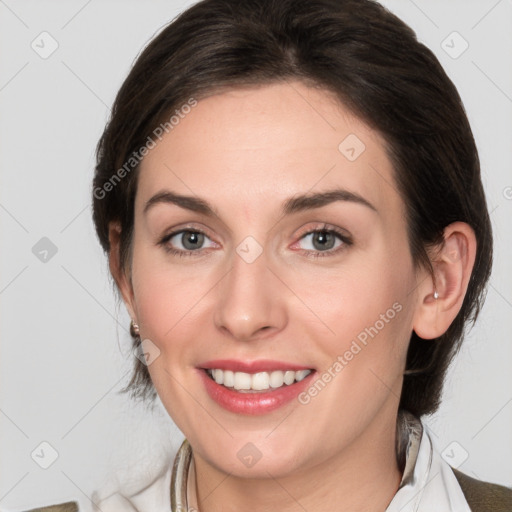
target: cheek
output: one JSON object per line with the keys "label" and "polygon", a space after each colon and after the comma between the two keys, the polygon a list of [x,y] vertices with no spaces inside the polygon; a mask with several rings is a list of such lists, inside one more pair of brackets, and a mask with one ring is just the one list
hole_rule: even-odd
{"label": "cheek", "polygon": [[[406,259],[398,261],[384,255],[379,258],[371,258],[355,255],[351,260],[341,264],[338,268],[324,269],[319,268],[301,269],[290,273],[286,279],[302,303],[308,307],[307,318],[311,322],[306,322],[303,313],[304,305],[300,309],[304,324],[317,331],[317,337],[322,331],[324,339],[339,349],[343,348],[342,340],[349,341],[359,335],[362,340],[369,329],[374,333],[376,327],[379,332],[387,332],[395,334],[406,315],[403,313],[411,299],[408,294],[413,288],[414,277],[412,267]],[[293,319],[300,322],[300,316]]]}
{"label": "cheek", "polygon": [[178,266],[172,267],[159,252],[152,249],[140,248],[134,252],[132,279],[137,308],[137,315],[141,332],[144,338],[148,338],[156,344],[163,354],[167,352],[174,357],[180,357],[182,340],[186,339],[184,333],[197,332],[200,320],[197,315],[200,310],[199,305],[211,287],[208,280],[200,278],[196,271],[194,276],[189,272],[184,272]]}
{"label": "cheek", "polygon": [[[193,279],[185,273],[177,271],[167,264],[163,264],[160,256],[154,251],[141,249],[133,253],[133,286],[136,299],[138,320],[143,340],[148,339],[156,346],[155,351],[158,355],[148,367],[152,382],[169,415],[182,431],[193,432],[192,426],[196,420],[207,421],[204,411],[190,400],[191,378],[195,375],[191,371],[197,362],[197,352],[202,353],[201,345],[207,342],[205,317],[200,314],[210,284],[199,278]],[[191,414],[183,414],[187,410]]]}
{"label": "cheek", "polygon": [[[318,422],[336,425],[336,429],[345,429],[345,434],[349,436],[371,418],[386,402],[398,405],[412,320],[412,308],[405,301],[406,296],[400,286],[376,287],[346,280],[343,292],[338,292],[336,302],[317,295],[317,302],[322,320],[333,332],[328,332],[321,326],[305,322],[302,326],[308,338],[315,341],[317,350],[322,352],[322,364],[318,369],[318,381],[314,381],[302,397],[302,403],[311,404]],[[353,424],[347,424],[347,418],[356,418]]]}
{"label": "cheek", "polygon": [[[369,256],[354,257],[346,266],[335,271],[304,273],[297,277],[292,287],[315,316],[308,312],[306,317],[295,316],[295,322],[299,322],[308,339],[315,340],[316,348],[323,354],[319,377],[329,383],[321,401],[331,404],[333,410],[345,411],[349,410],[358,415],[362,409],[373,410],[391,394],[399,396],[403,369],[412,326],[413,311],[411,290],[414,286],[414,271],[406,249],[403,253],[381,250]],[[317,389],[323,389],[320,382]],[[316,397],[317,391],[311,390]]]}

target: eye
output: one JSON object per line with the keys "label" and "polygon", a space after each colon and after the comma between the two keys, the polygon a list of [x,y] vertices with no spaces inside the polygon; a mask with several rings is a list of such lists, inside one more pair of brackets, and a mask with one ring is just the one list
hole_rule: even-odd
{"label": "eye", "polygon": [[347,235],[342,233],[335,229],[329,228],[323,228],[310,231],[303,235],[295,245],[299,248],[309,253],[314,257],[321,256],[326,256],[335,254],[352,244],[351,240]]}
{"label": "eye", "polygon": [[215,247],[215,243],[203,232],[196,230],[180,230],[167,235],[159,242],[168,252],[182,256],[188,256],[192,252],[198,252],[202,249],[205,249],[211,247]]}
{"label": "eye", "polygon": [[305,235],[301,239],[303,243],[301,248],[305,250],[311,250],[324,251],[331,250],[340,246],[343,242],[340,238],[338,234],[332,231],[324,230],[319,231],[314,231]]}

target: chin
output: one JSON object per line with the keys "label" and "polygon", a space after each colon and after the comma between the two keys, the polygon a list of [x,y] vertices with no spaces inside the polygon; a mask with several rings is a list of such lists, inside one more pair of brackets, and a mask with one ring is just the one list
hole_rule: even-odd
{"label": "chin", "polygon": [[[260,442],[254,441],[255,435],[237,435],[235,439],[225,440],[226,447],[221,443],[208,443],[196,449],[197,454],[209,464],[224,473],[241,478],[263,478],[268,479],[269,474],[276,478],[282,478],[302,470],[308,465],[307,456],[303,446],[283,442],[282,440],[270,440],[263,437],[269,434],[265,433],[261,438]],[[291,434],[286,439],[291,439]]]}

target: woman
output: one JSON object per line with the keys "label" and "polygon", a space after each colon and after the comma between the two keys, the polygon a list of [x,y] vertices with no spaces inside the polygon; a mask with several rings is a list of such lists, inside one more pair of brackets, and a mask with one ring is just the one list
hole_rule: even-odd
{"label": "woman", "polygon": [[477,481],[451,468],[434,449],[421,417],[437,410],[446,369],[461,344],[465,326],[476,318],[482,303],[492,259],[491,229],[473,136],[458,93],[431,52],[417,41],[411,29],[380,5],[368,0],[263,1],[205,0],[187,10],[156,37],[138,59],[116,98],[112,117],[100,141],[93,190],[94,221],[114,279],[132,319],[131,330],[138,356],[128,391],[148,401],[157,396],[187,439],[167,472],[136,496],[113,495],[98,504],[99,510],[324,510],[427,511],[512,510],[512,489]]}

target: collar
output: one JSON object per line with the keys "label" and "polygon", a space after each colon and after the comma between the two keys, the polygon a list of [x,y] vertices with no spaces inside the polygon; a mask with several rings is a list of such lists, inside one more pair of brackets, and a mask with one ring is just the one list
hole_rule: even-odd
{"label": "collar", "polygon": [[407,411],[400,411],[398,416],[397,429],[397,456],[399,463],[405,463],[402,479],[397,492],[385,512],[437,512],[441,510],[446,511],[467,512],[471,511],[452,469],[435,448],[432,438],[427,426],[416,417]]}

